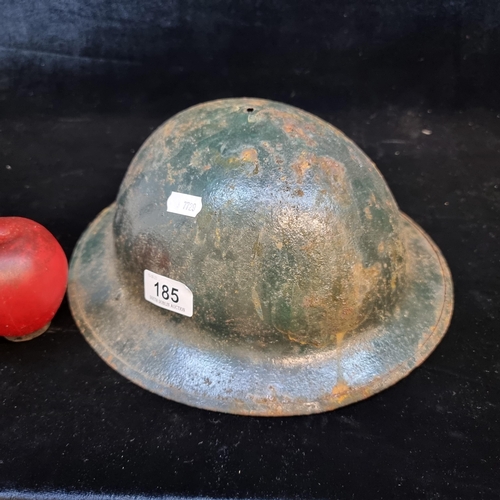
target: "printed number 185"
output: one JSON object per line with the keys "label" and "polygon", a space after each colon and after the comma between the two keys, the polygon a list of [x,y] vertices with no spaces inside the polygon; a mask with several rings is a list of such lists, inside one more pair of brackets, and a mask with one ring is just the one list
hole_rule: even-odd
{"label": "printed number 185", "polygon": [[166,285],[161,286],[161,289],[158,281],[154,286],[155,287],[157,292],[157,296],[161,296],[164,300],[168,300],[171,299],[173,303],[177,303],[179,302],[179,298],[177,294],[178,290],[179,289],[173,288],[170,291],[168,286]]}

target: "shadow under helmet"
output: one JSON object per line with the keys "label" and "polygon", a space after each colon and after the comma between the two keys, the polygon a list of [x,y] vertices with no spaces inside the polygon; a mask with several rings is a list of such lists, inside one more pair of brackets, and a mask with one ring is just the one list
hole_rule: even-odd
{"label": "shadow under helmet", "polygon": [[439,250],[424,231],[400,211],[380,172],[365,154],[337,129],[315,116],[292,106],[260,99],[241,98],[212,101],[184,110],[160,126],[137,152],[124,179],[115,203],[103,211],[82,235],[72,258],[69,286],[70,305],[77,324],[93,348],[109,365],[140,386],[173,400],[198,407],[237,414],[270,416],[306,414],[330,410],[367,397],[402,379],[431,353],[448,328],[453,306],[451,274]]}

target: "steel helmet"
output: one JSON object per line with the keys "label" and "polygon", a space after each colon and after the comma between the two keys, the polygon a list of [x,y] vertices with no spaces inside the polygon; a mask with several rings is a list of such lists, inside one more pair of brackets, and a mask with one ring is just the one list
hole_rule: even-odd
{"label": "steel helmet", "polygon": [[289,105],[260,99],[240,98],[219,100],[194,106],[169,119],[152,134],[136,154],[120,188],[116,202],[102,212],[80,238],[72,258],[68,295],[75,320],[89,343],[108,364],[135,383],[172,400],[202,408],[238,414],[270,416],[306,414],[330,410],[370,396],[400,380],[427,357],[446,332],[452,313],[453,293],[450,273],[442,254],[426,233],[399,209],[381,174],[367,156],[339,130],[313,115]]}

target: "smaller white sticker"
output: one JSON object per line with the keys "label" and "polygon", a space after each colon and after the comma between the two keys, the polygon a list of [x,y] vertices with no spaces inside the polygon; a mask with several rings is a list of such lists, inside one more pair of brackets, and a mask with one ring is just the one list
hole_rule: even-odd
{"label": "smaller white sticker", "polygon": [[144,270],[144,294],[146,300],[162,308],[190,317],[193,315],[193,295],[190,289],[182,283],[160,275],[148,270]]}
{"label": "smaller white sticker", "polygon": [[185,194],[172,191],[172,192],[167,201],[167,211],[178,214],[187,216],[194,217],[201,211],[202,207],[202,199],[201,197]]}

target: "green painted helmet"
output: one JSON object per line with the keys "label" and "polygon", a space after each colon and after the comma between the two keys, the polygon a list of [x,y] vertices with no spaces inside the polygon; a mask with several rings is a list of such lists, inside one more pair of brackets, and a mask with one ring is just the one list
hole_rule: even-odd
{"label": "green painted helmet", "polygon": [[445,261],[435,244],[411,219],[401,213],[381,174],[367,156],[336,128],[309,113],[284,104],[258,99],[240,98],[208,102],[179,113],[157,129],[136,154],[122,184],[116,202],[102,212],[81,237],[72,259],[69,287],[70,304],[76,321],[86,338],[107,363],[137,384],[171,399],[202,408],[246,415],[293,415],[326,411],[367,397],[400,380],[423,361],[444,335],[451,317],[453,302],[451,277]]}

